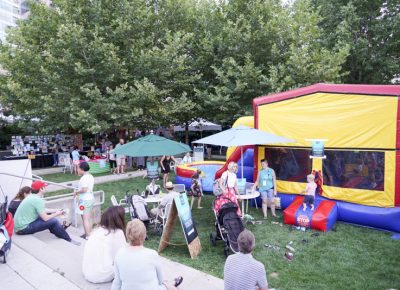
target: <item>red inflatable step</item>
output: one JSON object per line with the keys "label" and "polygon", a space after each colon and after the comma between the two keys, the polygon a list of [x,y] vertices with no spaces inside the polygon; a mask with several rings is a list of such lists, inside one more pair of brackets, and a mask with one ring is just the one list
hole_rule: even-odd
{"label": "red inflatable step", "polygon": [[284,211],[284,223],[287,224],[295,225],[297,224],[296,219],[296,213],[299,207],[302,206],[303,200],[304,200],[304,196],[297,196],[294,200]]}

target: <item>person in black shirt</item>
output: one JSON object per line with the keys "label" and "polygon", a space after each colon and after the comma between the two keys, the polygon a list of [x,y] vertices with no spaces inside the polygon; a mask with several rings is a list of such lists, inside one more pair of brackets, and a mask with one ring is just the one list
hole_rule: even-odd
{"label": "person in black shirt", "polygon": [[8,207],[8,211],[14,216],[16,211],[20,204],[26,196],[26,195],[31,193],[32,189],[28,186],[25,186],[21,188],[15,197],[10,203]]}

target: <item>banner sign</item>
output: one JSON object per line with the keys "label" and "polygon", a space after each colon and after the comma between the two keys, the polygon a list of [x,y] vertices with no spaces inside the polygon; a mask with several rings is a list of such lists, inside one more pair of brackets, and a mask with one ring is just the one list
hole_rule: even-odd
{"label": "banner sign", "polygon": [[198,235],[195,226],[193,222],[190,206],[187,197],[186,193],[181,193],[183,194],[179,194],[179,196],[175,197],[175,204],[177,208],[178,212],[178,215],[180,220],[187,244],[190,244]]}
{"label": "banner sign", "polygon": [[312,149],[312,150],[310,158],[326,158],[326,156],[324,154],[324,145],[327,140],[328,139],[306,139],[307,141],[311,141]]}
{"label": "banner sign", "polygon": [[186,193],[182,193],[175,197],[170,211],[167,220],[166,224],[161,237],[158,252],[162,252],[170,243],[170,239],[175,225],[176,219],[180,220],[185,238],[189,251],[191,258],[193,259],[198,256],[201,251],[201,245],[200,241],[192,216]]}

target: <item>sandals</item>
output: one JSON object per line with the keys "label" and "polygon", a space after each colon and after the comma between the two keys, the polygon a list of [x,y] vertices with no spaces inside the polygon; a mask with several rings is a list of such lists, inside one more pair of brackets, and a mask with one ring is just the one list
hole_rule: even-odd
{"label": "sandals", "polygon": [[66,222],[68,221],[63,221],[62,225],[64,229],[65,230],[72,225],[72,222],[68,223]]}
{"label": "sandals", "polygon": [[174,279],[175,282],[174,286],[177,287],[182,283],[183,279],[183,277],[182,276],[178,276],[178,277]]}

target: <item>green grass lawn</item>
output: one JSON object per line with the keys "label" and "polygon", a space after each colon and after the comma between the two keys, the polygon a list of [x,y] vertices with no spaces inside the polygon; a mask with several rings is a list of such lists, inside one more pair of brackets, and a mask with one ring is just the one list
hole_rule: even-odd
{"label": "green grass lawn", "polygon": [[[254,232],[257,244],[254,254],[255,258],[264,263],[267,271],[270,288],[285,289],[381,289],[400,288],[400,258],[399,251],[400,241],[392,240],[390,233],[350,225],[338,222],[336,232],[332,231],[325,234],[321,232],[318,237],[310,237],[316,231],[290,231],[289,226],[272,224],[271,220],[283,223],[283,213],[278,211],[280,218],[276,219],[270,219],[260,225],[245,225],[248,229]],[[223,241],[218,241],[216,247],[212,247],[209,240],[209,235],[214,229],[214,217],[211,207],[213,198],[206,195],[203,199],[203,210],[193,209],[193,215],[203,248],[198,258],[191,260],[186,246],[169,246],[161,255],[218,277],[222,278],[225,259],[223,252]],[[149,181],[140,177],[132,179],[95,185],[95,190],[104,190],[106,194],[106,201],[102,208],[110,207],[110,197],[113,193],[118,199],[123,198],[126,191],[135,192],[137,188],[142,191]],[[288,262],[283,258],[285,246],[291,241],[296,250],[293,262]],[[184,244],[184,238],[179,221],[175,226],[175,230],[171,242],[177,244]],[[149,239],[144,245],[157,250],[160,238],[150,228]],[[261,211],[251,207],[250,212],[256,219],[261,219]],[[264,243],[273,244],[279,246],[281,250],[275,250],[264,247]]]}

